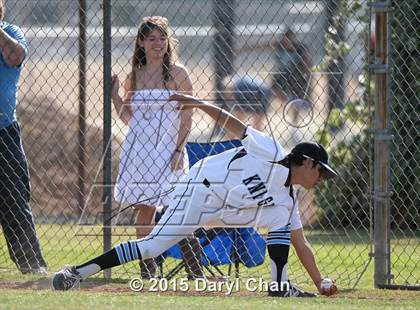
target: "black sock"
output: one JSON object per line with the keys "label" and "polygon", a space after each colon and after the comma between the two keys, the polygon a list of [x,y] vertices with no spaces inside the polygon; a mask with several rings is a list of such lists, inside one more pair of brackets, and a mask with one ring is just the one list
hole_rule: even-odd
{"label": "black sock", "polygon": [[97,264],[100,268],[101,270],[109,268],[120,265],[120,263],[115,248],[113,248],[113,249],[83,264],[76,266],[76,269],[92,264]]}
{"label": "black sock", "polygon": [[83,264],[76,266],[76,269],[80,268],[85,267],[91,264],[95,264],[99,266],[101,270],[117,266],[134,260],[141,259],[141,254],[137,246],[137,240],[131,240],[133,241],[128,241],[120,244],[115,247],[109,251]]}
{"label": "black sock", "polygon": [[273,276],[273,281],[277,281],[280,291],[282,286],[280,282],[288,280],[287,269],[288,258],[290,246],[290,229],[288,225],[282,229],[275,231],[269,231],[267,239],[267,247],[270,259],[274,263],[275,267],[274,266],[276,272]]}

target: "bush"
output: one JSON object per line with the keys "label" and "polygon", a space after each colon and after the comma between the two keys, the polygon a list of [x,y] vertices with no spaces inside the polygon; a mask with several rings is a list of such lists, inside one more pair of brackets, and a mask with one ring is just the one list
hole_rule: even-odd
{"label": "bush", "polygon": [[358,230],[363,229],[368,230],[369,226],[370,186],[369,182],[370,178],[369,161],[369,138],[366,130],[347,142],[343,141],[329,151],[332,166],[336,168],[339,173],[338,177],[332,181],[323,183],[317,190],[316,194],[317,202],[320,207],[319,218],[319,224],[324,228],[337,229],[350,227]]}

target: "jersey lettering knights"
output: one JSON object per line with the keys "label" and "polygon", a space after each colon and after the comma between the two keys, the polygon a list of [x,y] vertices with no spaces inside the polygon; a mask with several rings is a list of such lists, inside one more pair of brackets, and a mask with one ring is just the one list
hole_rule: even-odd
{"label": "jersey lettering knights", "polygon": [[289,187],[285,185],[290,169],[279,164],[273,163],[284,158],[286,154],[282,146],[275,140],[271,137],[248,126],[245,136],[242,141],[242,147],[232,149],[213,156],[207,157],[195,164],[200,167],[200,174],[209,182],[211,190],[220,198],[224,200],[225,204],[233,207],[244,208],[279,206],[287,207],[290,211],[293,205],[293,200],[289,194]]}
{"label": "jersey lettering knights", "polygon": [[[246,185],[250,184],[250,186],[248,186],[248,190],[254,200],[261,198],[267,193],[267,189],[264,183],[261,179],[258,174],[255,174],[255,175],[241,181]],[[270,195],[270,197],[264,198],[256,203],[258,204],[256,205],[266,207],[275,205],[272,203],[273,199]],[[255,186],[254,184],[253,186],[252,181],[254,181],[258,182]]]}

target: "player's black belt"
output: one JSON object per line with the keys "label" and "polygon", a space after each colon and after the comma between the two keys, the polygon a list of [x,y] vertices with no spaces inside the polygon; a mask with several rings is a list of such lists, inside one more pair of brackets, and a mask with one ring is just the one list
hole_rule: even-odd
{"label": "player's black belt", "polygon": [[202,183],[208,188],[210,187],[210,182],[205,178]]}

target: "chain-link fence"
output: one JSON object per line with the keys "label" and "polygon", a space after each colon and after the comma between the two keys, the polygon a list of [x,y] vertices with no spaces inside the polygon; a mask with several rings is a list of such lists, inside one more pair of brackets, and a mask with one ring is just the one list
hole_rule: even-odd
{"label": "chain-link fence", "polygon": [[417,162],[419,158],[419,82],[420,64],[419,59],[420,47],[419,42],[420,36],[418,31],[412,31],[420,25],[420,19],[418,13],[420,9],[420,4],[414,0],[401,3],[394,1],[388,5],[391,9],[388,14],[389,18],[391,52],[390,63],[392,70],[390,76],[391,88],[389,92],[389,110],[391,121],[390,127],[392,134],[391,165],[390,169],[391,173],[390,188],[392,189],[390,219],[391,230],[389,236],[389,264],[387,272],[386,284],[396,287],[406,287],[418,289],[420,282],[419,277],[416,272],[419,268],[419,225],[420,221],[419,178],[419,166]]}
{"label": "chain-link fence", "polygon": [[[152,222],[155,215],[150,208],[138,206],[146,204],[162,206],[171,181],[179,180],[173,166],[186,168],[188,161],[174,160],[177,147],[183,144],[182,133],[188,132],[188,116],[179,120],[179,113],[168,102],[164,89],[192,92],[197,97],[211,101],[227,109],[248,124],[271,135],[287,150],[304,140],[315,140],[326,145],[339,177],[313,190],[301,190],[299,197],[300,216],[306,236],[312,245],[322,276],[336,278],[341,287],[355,287],[367,269],[369,279],[374,278],[368,268],[373,252],[373,204],[387,196],[379,193],[374,176],[375,161],[374,150],[384,133],[373,134],[378,98],[378,76],[384,74],[392,80],[392,91],[388,88],[388,104],[394,137],[390,160],[394,194],[388,197],[392,203],[391,243],[384,243],[385,257],[390,255],[392,263],[387,265],[388,283],[393,272],[396,284],[419,285],[418,262],[418,226],[419,220],[418,175],[418,78],[418,5],[415,0],[394,5],[395,15],[386,38],[378,38],[375,7],[364,1],[329,0],[319,1],[194,1],[190,0],[140,1],[120,0],[107,7],[107,1],[6,1],[6,21],[20,26],[28,43],[29,56],[25,62],[20,81],[17,114],[23,129],[23,143],[29,164],[32,188],[31,205],[42,250],[50,271],[69,263],[79,263],[101,253],[113,244],[147,234],[147,228],[139,225]],[[161,258],[144,266],[166,276],[200,273],[217,276],[237,273],[241,278],[262,276],[269,279],[269,264],[265,254],[266,230],[216,230],[205,233],[201,231]],[[169,37],[174,40],[174,59],[182,65],[165,80],[149,66],[133,65],[133,57],[140,24],[145,16],[165,16],[169,22]],[[194,111],[187,149],[190,157],[201,158],[226,147],[219,142],[233,138],[204,113]],[[119,77],[121,97],[127,92],[132,98],[133,110],[127,114],[126,109],[111,106],[111,71]],[[295,253],[291,253],[289,271],[291,279],[299,284],[311,282]],[[395,70],[389,72],[378,69],[379,47],[384,42],[393,47],[389,60]],[[115,269],[113,277],[128,278],[141,272],[137,262]],[[139,177],[139,192],[130,192],[133,198],[122,197],[127,190],[120,182]],[[161,57],[159,43],[161,32],[157,32],[146,57]],[[1,246],[0,266],[13,271],[6,248]],[[187,257],[193,263],[178,264]],[[201,260],[204,266],[197,267],[196,260]],[[132,80],[133,67],[138,76]],[[103,228],[104,221],[113,226]],[[138,207],[125,209],[131,203]]]}

